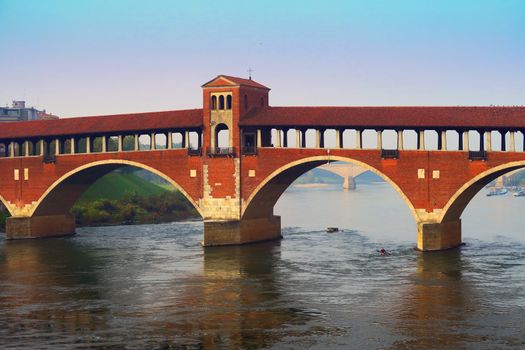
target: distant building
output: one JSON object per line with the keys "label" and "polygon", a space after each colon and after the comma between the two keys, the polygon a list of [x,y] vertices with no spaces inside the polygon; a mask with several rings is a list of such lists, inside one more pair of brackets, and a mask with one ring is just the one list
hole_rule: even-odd
{"label": "distant building", "polygon": [[12,101],[12,107],[0,107],[0,122],[33,121],[31,120],[48,119],[58,119],[58,117],[54,115],[48,113],[44,110],[40,111],[33,107],[27,108],[25,102],[26,101]]}

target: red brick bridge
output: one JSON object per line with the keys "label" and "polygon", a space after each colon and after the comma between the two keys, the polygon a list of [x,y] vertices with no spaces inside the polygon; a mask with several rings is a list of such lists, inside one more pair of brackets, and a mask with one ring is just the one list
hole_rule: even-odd
{"label": "red brick bridge", "polygon": [[[311,169],[333,161],[351,162],[374,172],[389,182],[405,201],[418,225],[417,247],[422,250],[439,250],[461,245],[461,214],[474,195],[489,182],[507,172],[525,167],[524,137],[525,107],[269,107],[269,88],[251,80],[221,75],[203,85],[203,108],[199,109],[12,123],[0,125],[0,199],[12,216],[7,223],[7,239],[69,235],[75,232],[75,224],[69,210],[81,194],[100,177],[123,166],[132,166],[148,170],[164,178],[180,190],[195,207],[205,221],[204,245],[239,244],[280,238],[280,217],[272,215],[274,204],[295,179]],[[368,145],[370,132],[375,135],[373,145]],[[412,148],[407,145],[411,135],[414,141]],[[394,144],[386,146],[388,137]]]}

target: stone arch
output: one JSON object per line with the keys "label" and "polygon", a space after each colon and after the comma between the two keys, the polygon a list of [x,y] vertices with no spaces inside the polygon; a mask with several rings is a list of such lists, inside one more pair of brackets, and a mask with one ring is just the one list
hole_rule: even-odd
{"label": "stone arch", "polygon": [[[199,214],[203,217],[203,212],[193,198],[176,182],[171,177],[156,169],[141,163],[119,159],[109,159],[90,163],[83,165],[72,170],[62,176],[52,184],[33,206],[29,216],[34,216],[64,214],[64,211],[68,211],[83,193],[88,188],[98,179],[112,171],[125,166],[131,166],[143,169],[153,173],[159,176],[167,181],[183,194],[186,199],[190,202]],[[50,202],[57,205],[50,206]]]}
{"label": "stone arch", "polygon": [[325,155],[305,158],[287,164],[277,169],[263,180],[255,189],[243,205],[241,217],[244,219],[273,215],[273,207],[284,191],[300,176],[310,170],[331,161],[339,161],[353,163],[366,169],[381,177],[392,186],[401,197],[407,205],[417,223],[420,221],[415,208],[408,198],[394,181],[382,172],[366,163],[347,157]]}
{"label": "stone arch", "polygon": [[463,212],[474,196],[489,183],[499,177],[507,173],[521,168],[525,168],[525,161],[517,161],[500,165],[487,170],[477,175],[461,187],[449,200],[443,209],[438,219],[438,222],[442,222],[455,220],[459,220]]}
{"label": "stone arch", "polygon": [[[220,123],[215,126],[215,147],[218,148],[224,148],[231,147],[231,141],[230,143],[231,135],[231,131],[228,126],[224,123]],[[220,133],[226,133],[226,136],[219,138]]]}

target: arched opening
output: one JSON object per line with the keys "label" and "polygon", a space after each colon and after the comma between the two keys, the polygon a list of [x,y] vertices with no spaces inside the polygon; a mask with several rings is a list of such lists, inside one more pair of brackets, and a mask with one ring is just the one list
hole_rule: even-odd
{"label": "arched opening", "polygon": [[304,133],[305,143],[305,147],[308,148],[315,148],[316,146],[316,130],[314,129],[307,129]]}
{"label": "arched opening", "polygon": [[224,110],[225,108],[225,100],[223,95],[220,95],[219,98],[219,108],[220,110]]}
{"label": "arched opening", "polygon": [[157,133],[159,134],[155,134],[155,149],[159,150],[162,149],[167,149],[168,145],[167,144],[167,135],[164,133]]}
{"label": "arched opening", "polygon": [[356,146],[356,133],[357,133],[355,129],[345,129],[342,136],[343,142],[341,146],[342,148],[351,149],[355,148]]}
{"label": "arched opening", "polygon": [[391,129],[387,129],[382,131],[382,148],[388,150],[394,150],[398,148],[397,132]]}
{"label": "arched opening", "polygon": [[221,123],[216,126],[215,131],[215,147],[219,148],[226,148],[230,147],[230,132],[228,126],[225,124]]}
{"label": "arched opening", "polygon": [[175,149],[184,148],[183,135],[181,132],[173,132],[172,135],[172,148]]}
{"label": "arched opening", "polygon": [[362,132],[362,148],[365,149],[373,149],[377,148],[378,145],[377,140],[377,130],[367,129]]}
{"label": "arched opening", "polygon": [[[124,224],[154,222],[159,222],[156,212],[160,211],[170,220],[170,211],[183,210],[188,213],[202,216],[197,204],[185,190],[169,177],[156,169],[139,163],[121,160],[107,160],[88,164],[73,170],[64,175],[51,186],[38,201],[30,215],[35,216],[48,216],[74,214],[79,225],[102,224]],[[172,186],[172,191],[162,186]]]}
{"label": "arched opening", "polygon": [[326,129],[324,132],[324,148],[336,148],[336,141],[337,143],[336,136],[336,130],[334,129]]}
{"label": "arched opening", "polygon": [[494,151],[502,151],[504,150],[502,146],[502,140],[505,140],[505,134],[503,134],[499,131],[492,131],[490,132],[491,136],[491,150]]}
{"label": "arched opening", "polygon": [[447,221],[458,220],[462,215],[467,206],[478,193],[489,184],[498,178],[510,172],[525,168],[525,161],[520,161],[518,162],[511,162],[488,170],[478,175],[462,186],[451,198],[444,208],[440,217],[440,221]]}
{"label": "arched opening", "polygon": [[403,130],[403,148],[406,150],[417,150],[418,148],[418,135],[416,131],[414,130]]}
{"label": "arched opening", "polygon": [[138,143],[139,141],[138,147],[140,151],[151,150],[152,148],[152,143],[153,141],[150,134],[143,134],[138,136]]}
{"label": "arched opening", "polygon": [[298,137],[298,130],[296,129],[288,129],[288,130],[284,132],[286,133],[285,138],[287,142],[287,147],[298,148],[300,148],[301,140],[300,133],[299,136],[299,140]]}
{"label": "arched opening", "polygon": [[135,149],[135,136],[133,135],[124,135],[123,138],[123,151],[134,151]]}
{"label": "arched opening", "polygon": [[445,134],[446,146],[447,150],[459,150],[459,146],[460,142],[459,141],[462,136],[458,131],[454,130],[447,130]]}
{"label": "arched opening", "polygon": [[217,98],[214,94],[212,97],[211,95],[211,105],[210,109],[212,110],[216,110],[217,108]]}
{"label": "arched opening", "polygon": [[482,147],[483,141],[482,136],[479,131],[475,130],[472,130],[468,131],[468,145],[464,145],[464,147],[468,147],[467,149],[471,151],[479,151],[484,149],[483,145]]}
{"label": "arched opening", "polygon": [[395,183],[384,174],[372,167],[364,163],[349,158],[333,156],[317,156],[303,159],[286,165],[276,170],[261,182],[246,201],[242,211],[242,219],[252,219],[260,217],[269,217],[273,215],[275,205],[284,192],[288,189],[297,178],[313,169],[330,162],[336,161],[352,163],[360,166],[372,172],[382,178],[393,187],[407,205],[414,219],[417,219],[417,214],[412,204]]}
{"label": "arched opening", "polygon": [[227,98],[227,109],[230,110],[232,109],[232,95],[228,95]]}
{"label": "arched opening", "polygon": [[439,135],[437,131],[433,130],[425,130],[424,133],[424,137],[425,145],[424,143],[425,150],[438,150],[438,139],[440,135]]}

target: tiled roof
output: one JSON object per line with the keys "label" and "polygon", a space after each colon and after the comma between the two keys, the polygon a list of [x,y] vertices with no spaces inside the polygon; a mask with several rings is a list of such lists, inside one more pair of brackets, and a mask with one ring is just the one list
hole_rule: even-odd
{"label": "tiled roof", "polygon": [[239,123],[243,126],[272,126],[305,127],[309,126],[330,127],[346,126],[351,127],[368,127],[372,128],[387,127],[394,128],[398,127],[456,128],[517,128],[525,129],[525,107],[265,107],[251,110]]}
{"label": "tiled roof", "polygon": [[164,130],[182,128],[197,128],[202,126],[203,115],[202,109],[187,110],[141,113],[86,117],[68,118],[53,120],[39,120],[23,122],[8,122],[0,124],[0,139],[9,139],[35,137],[50,136],[61,136],[91,134],[104,134],[132,132],[137,131],[144,132],[156,130]]}
{"label": "tiled roof", "polygon": [[250,79],[247,79],[236,77],[225,75],[220,75],[205,84],[202,87],[228,86],[246,86],[258,88],[263,89],[270,90],[269,88],[257,82]]}

